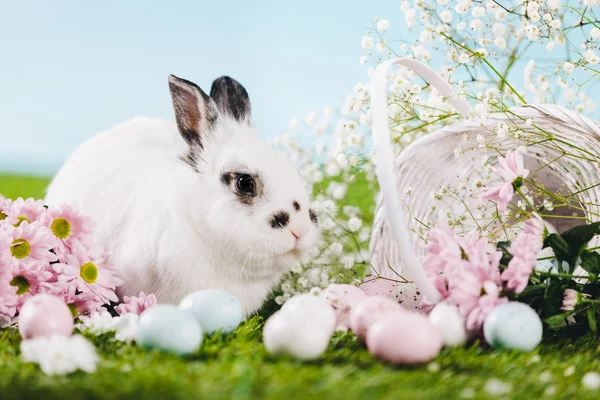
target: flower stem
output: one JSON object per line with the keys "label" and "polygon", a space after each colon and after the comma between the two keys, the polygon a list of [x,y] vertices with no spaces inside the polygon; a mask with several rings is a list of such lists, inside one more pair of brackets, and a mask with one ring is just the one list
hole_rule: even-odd
{"label": "flower stem", "polygon": [[524,194],[519,186],[517,189],[516,187],[516,191],[521,197],[532,211],[536,211],[535,207],[534,206]]}
{"label": "flower stem", "polygon": [[455,44],[460,47],[467,51],[472,55],[482,61],[499,77],[503,84],[510,88],[515,95],[523,104],[527,103],[526,101],[518,92],[505,78],[486,58],[482,56],[482,54],[473,50],[458,42],[443,32],[440,32],[441,35]]}

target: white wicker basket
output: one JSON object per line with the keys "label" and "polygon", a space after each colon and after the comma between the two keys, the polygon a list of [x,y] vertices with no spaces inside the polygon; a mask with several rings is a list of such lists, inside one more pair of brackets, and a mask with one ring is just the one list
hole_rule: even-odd
{"label": "white wicker basket", "polygon": [[[499,150],[502,155],[522,145],[526,145],[525,163],[536,182],[550,190],[565,195],[572,194],[573,204],[580,204],[581,210],[565,206],[551,212],[557,215],[567,215],[577,211],[579,219],[584,216],[593,221],[600,220],[600,179],[599,175],[600,149],[600,129],[593,121],[565,108],[555,105],[528,105],[517,107],[506,113],[493,114],[486,119],[469,119],[470,107],[463,98],[456,97],[450,85],[429,68],[413,60],[405,59],[393,59],[380,64],[374,72],[372,98],[373,128],[377,173],[381,191],[377,204],[370,246],[372,264],[377,273],[393,279],[399,273],[414,281],[422,293],[434,304],[441,298],[423,272],[419,261],[424,255],[424,239],[417,234],[416,224],[435,225],[439,215],[431,210],[449,210],[459,216],[478,206],[486,207],[489,213],[495,212],[495,205],[487,201],[481,204],[443,203],[430,195],[441,187],[458,187],[485,173],[481,158],[488,155],[490,163],[494,163]],[[461,122],[443,128],[412,143],[394,159],[390,141],[386,95],[389,68],[395,63],[412,69],[443,94],[464,118]],[[492,129],[501,122],[523,131],[521,138],[507,137],[500,140]],[[575,218],[558,218],[552,221],[559,232],[583,221]],[[477,222],[470,214],[471,226],[465,223],[466,229],[476,229]],[[477,135],[482,136],[488,146],[482,148],[476,140]],[[455,156],[455,148],[464,149],[460,157]],[[406,193],[407,187],[412,187],[411,194]]]}

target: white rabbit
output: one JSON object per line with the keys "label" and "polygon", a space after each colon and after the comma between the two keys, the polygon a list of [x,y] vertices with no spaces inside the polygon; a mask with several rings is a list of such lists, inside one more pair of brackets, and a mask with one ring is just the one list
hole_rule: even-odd
{"label": "white rabbit", "polygon": [[317,218],[310,208],[308,193],[296,167],[288,157],[260,142],[251,123],[248,93],[238,82],[226,76],[214,80],[209,97],[194,83],[170,75],[169,85],[177,123],[147,118],[134,118],[87,140],[72,155],[60,170],[49,187],[45,201],[50,206],[67,203],[92,216],[96,224],[94,235],[109,252],[109,262],[119,270],[125,282],[118,290],[119,296],[136,295],[141,291],[155,293],[160,303],[178,303],[187,293],[206,288],[221,288],[229,291],[240,300],[247,314],[257,310],[282,276],[318,239]]}

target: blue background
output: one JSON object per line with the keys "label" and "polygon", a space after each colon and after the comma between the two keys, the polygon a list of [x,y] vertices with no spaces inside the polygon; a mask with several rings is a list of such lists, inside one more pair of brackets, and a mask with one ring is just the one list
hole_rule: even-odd
{"label": "blue background", "polygon": [[139,0],[90,2],[72,1],[4,2],[0,24],[0,118],[1,124],[0,171],[22,172],[48,175],[55,172],[77,145],[90,136],[136,115],[173,119],[166,77],[171,73],[192,80],[208,92],[213,78],[227,74],[239,80],[250,92],[255,123],[264,139],[287,130],[289,118],[296,115],[303,120],[307,112],[329,105],[339,107],[356,82],[366,79],[366,67],[359,65],[358,59],[364,54],[359,43],[376,16],[403,22],[399,2],[354,0],[336,1],[200,1],[156,2]]}

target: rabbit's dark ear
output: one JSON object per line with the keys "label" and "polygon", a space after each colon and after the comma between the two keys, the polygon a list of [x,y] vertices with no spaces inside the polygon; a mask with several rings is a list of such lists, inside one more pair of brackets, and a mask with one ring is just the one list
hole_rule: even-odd
{"label": "rabbit's dark ear", "polygon": [[198,145],[203,148],[203,138],[212,128],[217,118],[218,112],[214,103],[197,85],[192,82],[170,75],[168,80],[177,124],[179,130],[184,139],[191,145]]}
{"label": "rabbit's dark ear", "polygon": [[240,122],[244,121],[251,124],[251,110],[249,97],[247,92],[241,84],[235,80],[227,76],[223,76],[214,80],[211,87],[210,96],[215,102],[219,110],[223,114],[228,115]]}

